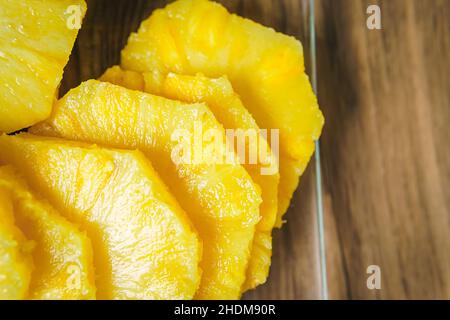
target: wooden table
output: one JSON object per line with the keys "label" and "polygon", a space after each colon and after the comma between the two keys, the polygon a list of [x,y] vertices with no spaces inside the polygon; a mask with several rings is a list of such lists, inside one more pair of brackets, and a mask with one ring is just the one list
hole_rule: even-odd
{"label": "wooden table", "polygon": [[[332,299],[450,298],[450,130],[447,126],[450,121],[450,1],[446,0],[316,0],[317,57],[319,101],[326,117],[326,125],[321,139],[329,295]],[[246,298],[291,299],[320,298],[320,280],[314,198],[314,169],[311,163],[295,196],[294,206],[287,215],[288,225],[274,233],[274,254],[271,275],[267,284],[247,294]],[[128,36],[154,8],[163,6],[167,1],[90,0],[86,18],[64,76],[62,93],[89,78],[97,78],[107,67],[119,62],[120,52]],[[229,9],[303,40],[305,23],[301,18],[302,0],[222,0]],[[381,6],[382,30],[368,30],[366,26],[368,4],[377,4]],[[366,285],[368,265],[378,265],[381,269],[381,290],[369,290]]]}

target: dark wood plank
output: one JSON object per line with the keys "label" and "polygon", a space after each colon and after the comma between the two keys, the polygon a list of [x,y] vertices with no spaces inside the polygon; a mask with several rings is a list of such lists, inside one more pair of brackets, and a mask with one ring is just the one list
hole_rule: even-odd
{"label": "dark wood plank", "polygon": [[[346,298],[427,298],[450,298],[450,167],[448,141],[450,131],[446,125],[450,120],[450,52],[449,23],[450,1],[397,0],[393,1],[319,0],[317,4],[318,12],[318,63],[320,99],[327,121],[322,141],[329,225],[336,225],[340,248],[340,259],[329,261],[331,294],[340,297],[344,292]],[[365,26],[367,5],[377,3],[381,6],[383,27],[382,31],[369,31]],[[382,290],[369,291],[366,286],[366,267],[372,264],[380,265],[382,273]],[[339,262],[342,275],[333,275],[334,262]],[[339,284],[332,280],[343,276],[346,282]],[[335,244],[328,242],[329,246],[335,248]]]}

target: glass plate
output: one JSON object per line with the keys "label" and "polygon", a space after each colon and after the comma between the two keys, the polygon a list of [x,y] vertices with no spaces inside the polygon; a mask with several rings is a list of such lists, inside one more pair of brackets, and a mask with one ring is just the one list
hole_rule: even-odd
{"label": "glass plate", "polygon": [[[301,180],[299,188],[293,197],[289,211],[285,216],[286,223],[282,228],[273,232],[273,256],[270,277],[265,284],[245,294],[243,299],[316,299],[327,298],[325,269],[321,269],[321,262],[326,261],[323,246],[321,191],[319,157],[319,149],[317,149],[316,157],[312,158]],[[130,33],[137,30],[139,24],[157,8],[164,7],[171,0],[88,0],[88,11],[79,34],[68,65],[67,64],[60,92],[61,96],[69,89],[77,86],[82,81],[92,78],[98,78],[109,67],[119,63],[121,50],[125,44]],[[316,82],[315,57],[314,0],[216,0],[233,12],[273,28],[278,31],[295,37],[303,43],[306,70],[314,86]]]}
{"label": "glass plate", "polygon": [[[291,206],[285,216],[286,223],[282,229],[273,231],[273,252],[272,265],[269,278],[265,284],[245,294],[244,299],[328,299],[325,246],[324,237],[321,173],[320,160],[320,147],[317,141],[315,155],[311,160],[306,171],[302,177],[300,184],[291,202]],[[277,1],[263,0],[246,1],[244,5],[234,9],[230,4],[234,1],[223,0],[222,3],[234,12],[273,28],[277,31],[293,36],[300,40],[303,46],[306,70],[315,91],[317,92],[315,29],[315,21],[314,0],[281,0]]]}

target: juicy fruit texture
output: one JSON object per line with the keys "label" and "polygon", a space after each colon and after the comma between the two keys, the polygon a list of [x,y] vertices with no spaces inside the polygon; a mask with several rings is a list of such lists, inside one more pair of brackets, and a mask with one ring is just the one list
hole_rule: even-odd
{"label": "juicy fruit texture", "polygon": [[73,225],[60,216],[58,212],[48,204],[38,199],[29,189],[26,184],[10,166],[2,166],[0,170],[0,186],[10,191],[14,204],[14,213],[17,225],[24,233],[26,237],[34,242],[33,256],[34,266],[27,299],[47,299],[56,300],[67,299],[72,300],[77,299],[95,299],[94,268],[92,258],[92,249],[90,240]]}
{"label": "juicy fruit texture", "polygon": [[282,217],[297,186],[299,177],[304,170],[314,150],[314,140],[319,138],[324,121],[304,68],[302,45],[293,38],[276,32],[251,21],[228,13],[226,9],[217,3],[204,0],[178,0],[163,9],[155,10],[150,17],[142,23],[138,31],[130,36],[127,45],[122,52],[121,66],[125,69],[141,72],[152,72],[156,70],[164,74],[171,72],[194,75],[199,72],[211,77],[227,75],[246,107],[256,120],[260,128],[280,130],[280,183],[277,225],[281,225]]}
{"label": "juicy fruit texture", "polygon": [[[141,73],[123,70],[118,66],[114,66],[106,71],[99,80],[105,81],[131,89],[143,91],[152,94],[160,95],[164,97],[189,103],[206,103],[218,121],[227,129],[239,129],[246,130],[250,129],[259,134],[259,128],[253,118],[244,107],[226,77],[214,78],[209,78],[200,74],[193,76],[170,73],[166,76],[147,73]],[[262,218],[259,224],[261,230],[270,231],[273,227],[276,218],[278,182],[279,178],[277,160],[264,138],[260,138],[258,143],[265,144],[265,149],[268,150],[267,155],[259,158],[256,164],[249,163],[248,159],[242,164],[255,182],[261,187],[263,201],[261,207],[261,214]],[[261,173],[264,167],[272,174]]]}
{"label": "juicy fruit texture", "polygon": [[198,238],[185,214],[160,180],[148,161],[140,152],[105,149],[52,138],[37,137],[29,134],[22,134],[14,136],[0,136],[0,149],[5,151],[0,154],[0,161],[14,163],[28,179],[32,187],[39,191],[62,213],[71,221],[80,225],[92,241],[96,271],[97,297],[101,299],[189,299],[194,295],[200,279],[199,260],[201,249]]}
{"label": "juicy fruit texture", "polygon": [[30,252],[32,248],[30,244],[21,231],[15,225],[13,210],[13,204],[9,190],[0,185],[0,300],[15,300],[27,298],[26,297],[30,281],[30,276],[33,268],[33,264]]}
{"label": "juicy fruit texture", "polygon": [[[220,123],[229,129],[253,130],[255,137],[259,136],[259,128],[252,117],[242,104],[239,98],[234,92],[231,85],[225,76],[215,79],[206,77],[200,74],[193,76],[170,73],[166,76],[156,73],[141,73],[123,70],[118,66],[114,66],[106,71],[100,80],[123,86],[130,89],[145,91],[152,94],[157,94],[172,99],[190,103],[206,103]],[[260,137],[256,143],[265,144],[262,149],[267,150],[267,155],[262,155],[255,164],[251,164],[247,156],[243,165],[253,180],[261,188],[263,201],[260,208],[261,219],[257,225],[245,283],[243,289],[249,289],[265,282],[268,275],[271,259],[271,232],[275,222],[277,210],[277,196],[279,177],[277,160],[264,138]],[[271,170],[270,174],[264,174],[264,167],[267,171]],[[257,145],[253,151],[260,151]],[[248,153],[250,147],[243,149]]]}
{"label": "juicy fruit texture", "polygon": [[77,18],[82,19],[86,10],[86,3],[82,0],[26,0],[22,1],[10,0],[0,0],[0,19],[2,26],[0,33],[0,83],[0,132],[12,132],[29,126],[48,117],[55,98],[56,91],[62,77],[63,69],[67,62],[78,31],[68,28],[70,13],[65,11],[72,7]]}
{"label": "juicy fruit texture", "polygon": [[[211,152],[209,146],[204,140],[200,133],[210,130],[224,134],[223,129],[206,106],[202,104],[186,104],[107,83],[90,80],[72,90],[56,104],[52,116],[46,121],[32,128],[33,132],[46,135],[60,136],[75,140],[89,141],[118,147],[137,148],[144,152],[150,159],[161,176],[193,222],[204,244],[201,265],[203,272],[201,283],[195,298],[202,299],[237,299],[240,295],[240,289],[243,283],[256,223],[259,219],[260,191],[243,167],[239,164],[232,151],[227,154],[232,163],[217,163],[213,157],[227,152],[224,142]],[[176,159],[179,153],[192,155],[194,159]],[[199,155],[196,151],[199,146],[203,151]],[[194,152],[189,153],[191,145]]]}

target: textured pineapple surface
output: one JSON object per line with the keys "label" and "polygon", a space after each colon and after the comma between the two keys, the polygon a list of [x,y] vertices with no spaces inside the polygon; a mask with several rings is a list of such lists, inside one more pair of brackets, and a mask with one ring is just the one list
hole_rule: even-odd
{"label": "textured pineapple surface", "polygon": [[[109,68],[99,80],[86,81],[58,101],[58,87],[87,7],[84,0],[0,0],[0,83],[0,256],[0,299],[237,299],[244,292],[266,281],[271,263],[273,226],[280,227],[294,191],[314,151],[314,143],[320,136],[324,120],[305,70],[302,44],[294,38],[228,12],[221,4],[207,0],[176,0],[162,9],[155,10],[130,37],[121,54],[121,65]],[[3,135],[31,126],[28,134]]]}
{"label": "textured pineapple surface", "polygon": [[26,237],[34,242],[33,257],[34,267],[28,292],[27,299],[71,299],[95,299],[94,268],[92,258],[92,249],[90,240],[73,225],[60,216],[58,212],[48,204],[38,199],[29,189],[26,184],[10,166],[2,166],[0,170],[0,186],[10,191],[14,205],[14,214],[17,226],[21,229]]}
{"label": "textured pineapple surface", "polygon": [[51,138],[37,137],[27,133],[14,136],[0,136],[0,162],[13,163],[27,179],[31,187],[41,192],[69,221],[77,223],[87,234],[92,241],[96,273],[97,297],[101,299],[188,299],[193,297],[200,280],[199,260],[201,253],[201,248],[198,238],[185,214],[160,180],[148,161],[140,152],[114,150]]}
{"label": "textured pineapple surface", "polygon": [[296,39],[276,32],[272,29],[260,25],[250,20],[231,14],[220,4],[206,0],[178,0],[163,9],[155,10],[150,17],[142,23],[137,33],[130,34],[127,45],[122,52],[121,66],[125,69],[142,72],[151,72],[155,70],[162,73],[174,72],[193,75],[199,72],[211,77],[228,76],[234,89],[240,96],[245,106],[253,116],[261,129],[280,129],[280,183],[278,205],[277,225],[281,226],[282,218],[300,178],[314,150],[314,141],[319,137],[324,121],[305,71],[302,46]]}
{"label": "textured pineapple surface", "polygon": [[13,202],[10,191],[0,184],[0,300],[14,300],[26,298],[30,281],[31,273],[33,269],[33,264],[31,254],[32,245],[25,237],[15,224]]}
{"label": "textured pineapple surface", "polygon": [[[195,297],[201,299],[235,299],[239,297],[244,280],[256,223],[259,219],[259,208],[261,201],[260,190],[243,167],[239,163],[233,151],[227,151],[224,141],[211,148],[199,131],[219,132],[224,138],[224,131],[205,104],[188,104],[128,89],[108,83],[90,80],[73,89],[56,104],[52,116],[46,121],[32,128],[32,132],[39,134],[59,136],[75,140],[81,140],[110,145],[116,147],[139,148],[150,158],[159,173],[195,225],[204,243],[204,252],[201,264],[203,271],[200,287]],[[226,154],[231,163],[219,163],[214,161],[218,154]],[[183,154],[182,161],[177,160],[177,154]],[[191,160],[183,158],[186,154],[192,155]],[[201,146],[199,155],[196,148]]]}
{"label": "textured pineapple surface", "polygon": [[[76,28],[70,28],[71,19],[82,19],[86,10],[86,3],[82,0],[25,0],[21,1],[13,0],[0,0],[0,19],[2,26],[0,33],[0,91],[0,132],[12,132],[29,126],[48,117],[55,98],[56,91],[62,77],[63,69],[67,62],[78,31]],[[76,27],[77,20],[72,21]]]}
{"label": "textured pineapple surface", "polygon": [[[249,130],[247,144],[241,150],[245,151],[243,165],[255,183],[259,185],[261,189],[263,201],[260,208],[261,219],[257,225],[245,282],[242,290],[256,287],[265,282],[269,272],[271,257],[271,232],[275,222],[277,210],[277,197],[279,177],[278,170],[278,161],[263,137],[258,138],[259,134],[259,128],[252,117],[242,104],[226,77],[214,78],[209,78],[200,74],[193,76],[170,73],[166,76],[157,72],[141,74],[137,72],[123,70],[117,65],[105,71],[100,80],[123,86],[130,89],[139,90],[173,99],[191,103],[198,103],[205,102],[218,120],[225,128],[232,129]],[[255,163],[250,163],[249,152],[254,152],[258,158]],[[267,150],[267,154],[260,154],[261,150]],[[239,141],[234,141],[236,149]],[[253,143],[253,147],[249,146],[249,140]],[[273,170],[268,174],[264,171]],[[259,144],[264,144],[260,149]],[[253,136],[257,139],[251,140]]]}

